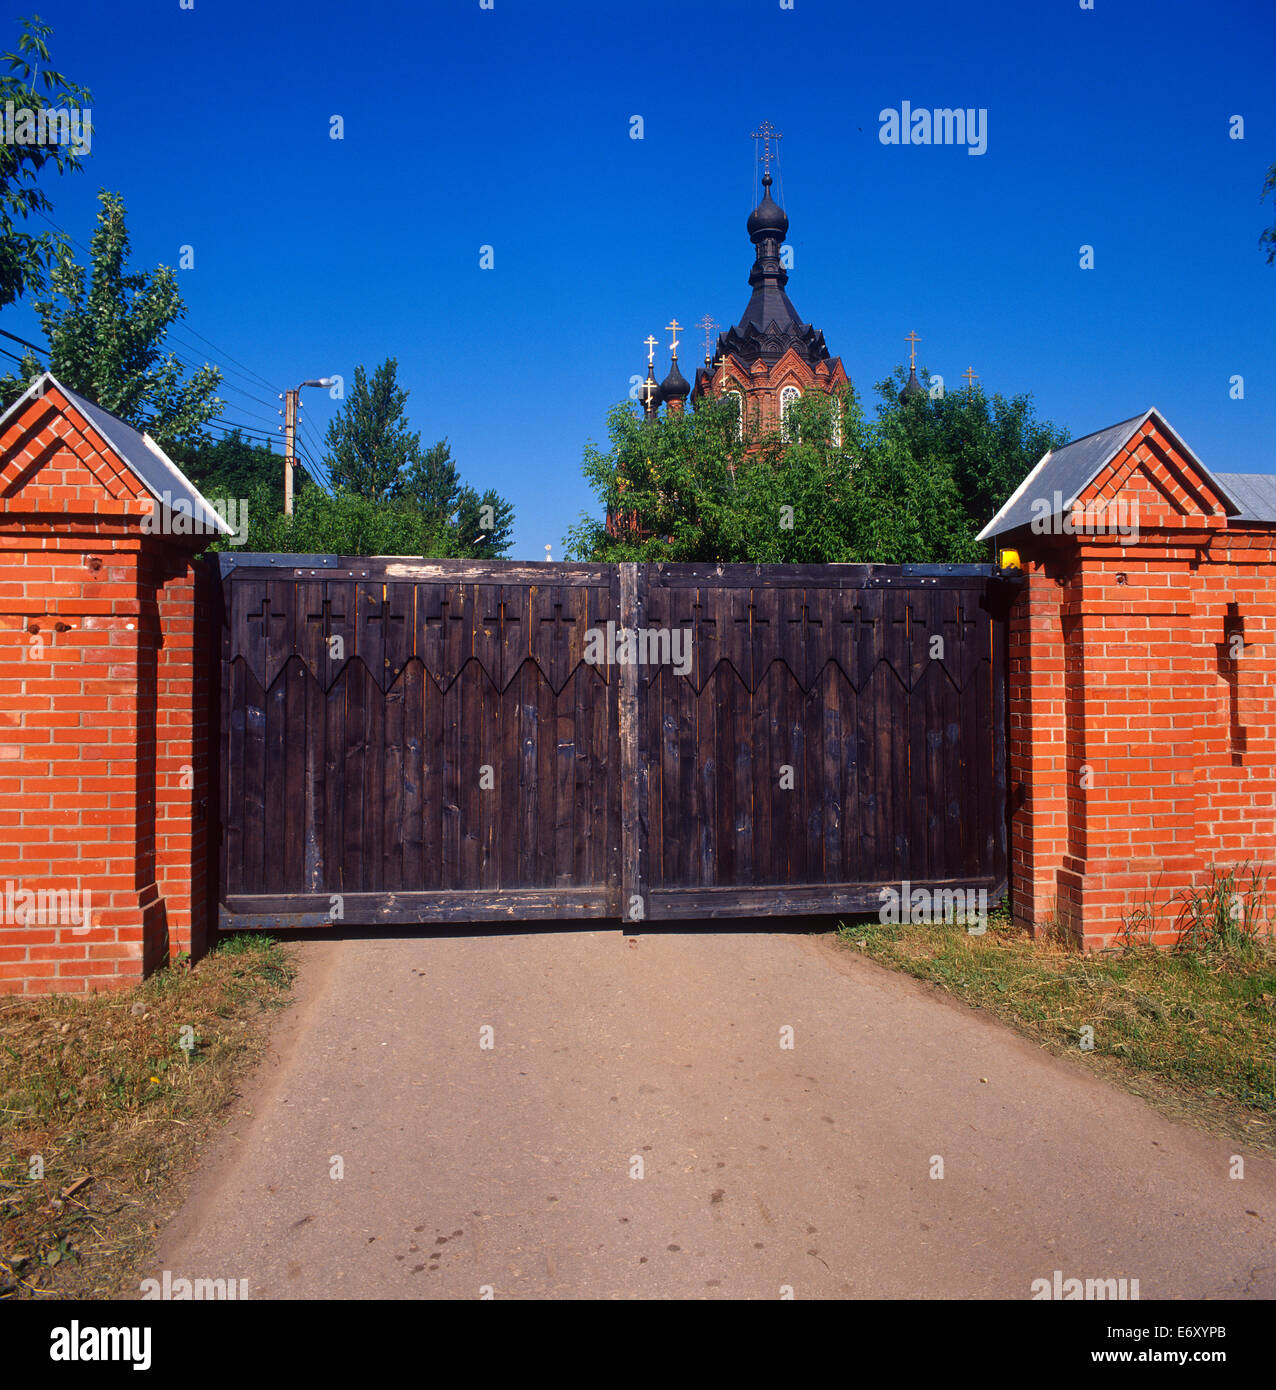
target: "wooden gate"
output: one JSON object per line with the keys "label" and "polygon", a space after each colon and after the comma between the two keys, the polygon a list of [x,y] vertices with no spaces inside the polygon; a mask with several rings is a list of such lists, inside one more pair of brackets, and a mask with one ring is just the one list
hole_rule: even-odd
{"label": "wooden gate", "polygon": [[220,720],[221,925],[226,928],[590,917],[641,919],[877,910],[885,886],[1004,890],[1006,877],[1005,643],[1008,585],[985,566],[600,565],[223,555]]}

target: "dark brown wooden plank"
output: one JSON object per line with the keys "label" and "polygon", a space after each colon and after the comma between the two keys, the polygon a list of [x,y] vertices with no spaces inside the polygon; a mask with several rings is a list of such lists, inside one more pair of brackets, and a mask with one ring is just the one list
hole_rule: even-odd
{"label": "dark brown wooden plank", "polygon": [[690,853],[692,871],[690,880],[699,885],[714,886],[719,884],[717,835],[718,817],[716,738],[717,721],[716,717],[717,669],[710,653],[714,644],[704,633],[705,622],[702,615],[695,628],[697,645],[704,640],[706,658],[702,667],[705,683],[696,691],[694,720],[695,740],[695,791]]}
{"label": "dark brown wooden plank", "polygon": [[[630,662],[615,668],[619,682],[619,716],[621,836],[621,914],[626,923],[638,923],[650,915],[647,908],[648,888],[642,877],[641,832],[639,793],[639,737],[638,668]],[[620,566],[620,585],[618,627],[636,628],[639,620],[637,565],[623,562]]]}
{"label": "dark brown wooden plank", "polygon": [[264,856],[265,832],[266,697],[252,671],[246,668],[243,697],[244,729],[242,818],[243,840],[243,879],[246,884],[264,885],[266,881]]}
{"label": "dark brown wooden plank", "polygon": [[[493,793],[483,788],[482,770],[487,760],[482,756],[482,712],[493,694],[490,678],[479,659],[472,657],[459,681],[464,683],[466,694],[457,711],[458,725],[459,775],[457,781],[458,827],[458,862],[456,889],[477,890],[481,881],[482,844],[481,825],[484,803]],[[476,597],[467,606],[466,617],[471,626],[471,651],[476,631],[473,625],[481,619],[481,610]]]}
{"label": "dark brown wooden plank", "polygon": [[367,731],[366,709],[370,693],[370,679],[361,661],[352,658],[343,671],[346,697],[345,712],[345,757],[341,775],[344,780],[343,813],[343,873],[348,892],[368,891],[364,851],[365,787],[364,770],[369,753],[366,745]]}
{"label": "dark brown wooden plank", "polygon": [[405,789],[404,768],[406,751],[405,700],[406,687],[405,676],[401,670],[386,692],[383,701],[383,741],[381,883],[386,890],[397,891],[406,887],[404,870],[405,854],[404,828],[405,814]]}
{"label": "dark brown wooden plank", "polygon": [[443,711],[440,756],[440,887],[446,890],[463,890],[466,886],[461,880],[462,780],[465,773],[461,743],[463,711],[466,701],[481,698],[482,675],[474,668],[466,665],[445,689],[442,702]]}
{"label": "dark brown wooden plank", "polygon": [[[608,895],[604,888],[512,890],[493,895],[485,890],[387,893],[351,893],[344,897],[342,925],[412,925],[419,922],[448,921],[516,921],[522,919],[601,917],[609,915]],[[327,895],[298,894],[294,895],[233,895],[225,902],[220,924],[227,930],[260,930],[266,928],[310,928],[330,925]]]}
{"label": "dark brown wooden plank", "polygon": [[[652,893],[652,916],[654,920],[685,920],[703,918],[851,913],[876,915],[881,908],[883,887],[899,888],[898,879],[886,883],[770,886],[745,889],[736,887],[659,890]],[[1004,894],[1005,883],[986,878],[913,883],[912,887],[925,887],[932,891],[959,889],[967,891],[987,890],[990,908]]]}
{"label": "dark brown wooden plank", "polygon": [[502,589],[502,637],[504,685],[501,691],[498,724],[500,747],[498,794],[497,849],[499,864],[499,880],[502,890],[518,888],[520,884],[519,848],[521,803],[519,770],[522,721],[520,692],[521,658],[514,633],[526,628],[526,609],[520,609],[525,597],[512,587]]}
{"label": "dark brown wooden plank", "polygon": [[551,884],[560,887],[571,887],[580,883],[575,873],[574,844],[578,829],[575,817],[574,779],[576,756],[576,729],[574,713],[574,691],[570,687],[575,678],[572,674],[558,694],[551,692],[556,730],[554,746],[554,808],[552,826],[553,844]]}
{"label": "dark brown wooden plank", "polygon": [[537,791],[538,748],[541,731],[539,725],[539,672],[534,660],[528,659],[521,665],[515,684],[518,695],[518,721],[519,737],[517,769],[518,805],[517,838],[517,878],[515,887],[535,887],[537,837],[539,809]]}
{"label": "dark brown wooden plank", "polygon": [[282,878],[287,891],[306,889],[307,775],[307,693],[316,683],[301,659],[295,656],[286,666],[280,678],[285,684],[285,761],[279,811],[284,828]]}
{"label": "dark brown wooden plank", "polygon": [[344,817],[345,807],[346,721],[347,667],[328,689],[325,697],[324,720],[325,724],[324,773],[324,860],[326,867],[324,886],[332,894],[343,893],[348,885],[346,870]]}
{"label": "dark brown wooden plank", "polygon": [[423,676],[423,733],[421,743],[421,792],[422,814],[421,884],[423,889],[440,890],[443,883],[443,866],[444,740],[443,732],[446,715],[446,698],[439,685],[427,669]]}
{"label": "dark brown wooden plank", "polygon": [[424,695],[425,676],[423,664],[414,657],[406,666],[401,681],[403,694],[402,715],[403,728],[402,789],[402,889],[421,890],[426,886],[423,858],[424,814],[424,769],[423,746],[426,737]]}
{"label": "dark brown wooden plank", "polygon": [[[258,886],[247,881],[244,858],[246,695],[245,683],[246,667],[242,660],[226,657],[226,693],[223,700],[222,811],[223,851],[222,894]],[[229,653],[230,643],[228,638],[225,649]]]}
{"label": "dark brown wooden plank", "polygon": [[534,825],[535,843],[533,878],[526,886],[551,887],[555,880],[554,856],[556,843],[555,810],[557,763],[557,703],[552,684],[538,661],[533,667],[538,736],[536,753],[534,798],[536,809]]}
{"label": "dark brown wooden plank", "polygon": [[325,824],[326,802],[324,793],[327,727],[325,692],[307,665],[304,682],[304,718],[305,722],[303,858],[302,881],[305,891],[318,891],[327,885],[326,837]]}
{"label": "dark brown wooden plank", "polygon": [[383,673],[362,661],[365,678],[363,761],[363,864],[362,885],[365,891],[382,891],[385,886],[383,878],[383,848],[385,836],[385,808],[384,779],[386,763],[385,734],[385,697],[381,682]]}

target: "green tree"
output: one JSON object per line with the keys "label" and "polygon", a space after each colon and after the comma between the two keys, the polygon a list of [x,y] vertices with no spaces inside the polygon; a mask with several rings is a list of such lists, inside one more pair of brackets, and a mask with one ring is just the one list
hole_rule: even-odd
{"label": "green tree", "polygon": [[452,458],[447,437],[424,450],[417,448],[394,485],[396,495],[406,500],[425,516],[435,517],[441,524],[456,512],[463,488],[459,467]]}
{"label": "green tree", "polygon": [[[205,497],[211,499],[233,498],[248,499],[264,486],[271,512],[282,513],[284,500],[283,473],[283,456],[264,445],[254,444],[236,428],[221,438],[205,440],[180,450],[174,460]],[[297,492],[315,486],[303,469],[295,469],[294,479]]]}
{"label": "green tree", "polygon": [[[0,309],[10,305],[28,291],[43,291],[46,272],[66,240],[51,230],[34,233],[20,228],[32,215],[47,215],[53,207],[46,193],[36,185],[40,175],[50,166],[59,173],[83,168],[75,145],[0,142]],[[0,55],[0,63],[8,70],[0,74],[0,116],[11,102],[16,112],[51,110],[84,111],[92,101],[90,93],[52,68],[48,42],[52,29],[35,17],[21,19],[16,51]]]}
{"label": "green tree", "polygon": [[[136,427],[145,429],[167,450],[206,438],[205,426],[223,405],[215,393],[222,377],[219,369],[206,364],[187,377],[181,361],[164,347],[168,328],[187,312],[172,267],[160,266],[150,273],[127,271],[129,244],[124,203],[118,194],[102,191],[96,229],[91,239],[89,271],[76,264],[69,247],[61,247],[48,279],[55,298],[34,302],[49,346],[49,367],[60,381]],[[20,393],[41,367],[30,353],[22,363],[22,378],[7,377],[2,386],[8,399]]]}
{"label": "green tree", "polygon": [[490,488],[480,494],[468,485],[462,487],[456,511],[447,524],[449,553],[458,556],[500,558],[510,549],[514,518],[513,505]]}
{"label": "green tree", "polygon": [[880,383],[877,419],[869,421],[852,386],[832,396],[812,392],[790,406],[785,431],[738,438],[736,408],[730,399],[705,402],[693,413],[644,421],[625,403],[608,414],[609,449],[587,443],[582,470],[608,514],[636,523],[609,534],[603,521],[585,514],[567,533],[564,550],[571,558],[793,563],[870,562],[976,562],[987,552],[974,536],[1045,450],[1065,441],[1065,433],[1034,418],[1029,397],[988,398],[981,392],[934,401],[926,397],[899,403],[900,380]]}
{"label": "green tree", "polygon": [[899,393],[908,376],[901,365],[891,377],[879,383],[879,430],[898,424],[905,446],[922,466],[940,476],[950,474],[957,488],[960,511],[973,538],[1046,452],[1067,442],[1068,431],[1036,417],[1031,395],[1023,394],[1007,398],[998,393],[989,396],[980,388],[954,391],[932,400],[928,394],[901,402]]}
{"label": "green tree", "polygon": [[362,364],[355,368],[352,388],[338,416],[329,423],[325,439],[325,463],[334,485],[375,501],[382,501],[394,494],[405,471],[410,472],[420,457],[420,435],[409,428],[405,413],[409,392],[397,384],[397,359],[390,358],[383,362],[369,379]]}
{"label": "green tree", "polygon": [[287,553],[332,553],[350,555],[448,556],[451,552],[447,534],[433,528],[421,514],[392,501],[374,499],[338,486],[331,495],[316,487],[307,488],[295,496],[293,516],[285,516],[271,505],[263,484],[249,499],[249,526],[243,549]]}

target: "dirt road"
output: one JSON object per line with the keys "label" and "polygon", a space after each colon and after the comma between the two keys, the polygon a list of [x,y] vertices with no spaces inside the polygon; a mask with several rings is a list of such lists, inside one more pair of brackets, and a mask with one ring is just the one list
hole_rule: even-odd
{"label": "dirt road", "polygon": [[1250,1157],[1242,1180],[1228,1177],[1233,1145],[1176,1125],[1086,1072],[1084,1061],[1054,1058],[976,1011],[811,937],[770,932],[651,932],[633,940],[616,932],[563,930],[302,943],[298,1006],[276,1027],[276,1043],[144,1274],[246,1279],[249,1298],[607,1298],[1027,1297],[1036,1278],[1138,1278],[1140,1297],[1276,1296],[1276,1163]]}

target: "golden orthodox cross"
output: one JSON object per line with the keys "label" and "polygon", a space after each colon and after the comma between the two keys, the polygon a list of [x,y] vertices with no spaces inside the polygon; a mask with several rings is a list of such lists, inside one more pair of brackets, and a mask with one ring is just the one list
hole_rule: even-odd
{"label": "golden orthodox cross", "polygon": [[973,367],[968,367],[967,371],[961,374],[968,382],[968,391],[973,390],[973,384],[975,380],[979,379],[978,375],[973,373]]}
{"label": "golden orthodox cross", "polygon": [[648,347],[648,362],[649,368],[654,363],[654,352],[657,345],[657,341],[653,335],[649,335],[644,344]]}
{"label": "golden orthodox cross", "polygon": [[674,318],[669,326],[668,324],[665,331],[675,335],[670,345],[670,351],[672,355],[676,357],[677,348],[679,344],[679,340],[676,335],[681,330],[682,326]]}
{"label": "golden orthodox cross", "polygon": [[752,134],[753,139],[763,141],[763,152],[761,158],[765,174],[769,175],[772,156],[770,146],[772,138],[778,143],[783,137],[781,133],[776,130],[768,120],[764,120],[759,129]]}
{"label": "golden orthodox cross", "polygon": [[915,370],[916,342],[921,340],[914,331],[910,331],[910,335],[906,335],[906,340],[910,342],[911,346],[910,353],[910,368]]}

